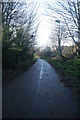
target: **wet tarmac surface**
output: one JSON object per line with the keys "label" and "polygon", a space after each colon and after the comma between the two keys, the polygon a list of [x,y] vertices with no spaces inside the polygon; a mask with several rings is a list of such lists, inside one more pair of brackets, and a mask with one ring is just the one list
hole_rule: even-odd
{"label": "wet tarmac surface", "polygon": [[75,118],[79,117],[78,105],[76,101],[74,100],[72,95],[68,88],[63,85],[60,80],[57,74],[53,68],[45,61],[40,59],[38,59],[36,63],[27,71],[25,72],[17,78],[7,86],[3,87],[2,98],[3,103],[2,108],[2,112],[3,118]]}

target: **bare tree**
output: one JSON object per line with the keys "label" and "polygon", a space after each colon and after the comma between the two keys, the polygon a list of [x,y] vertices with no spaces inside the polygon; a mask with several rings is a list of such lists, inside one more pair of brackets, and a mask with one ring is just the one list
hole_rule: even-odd
{"label": "bare tree", "polygon": [[[2,5],[2,19],[3,31],[6,31],[6,29],[10,31],[9,33],[9,35],[11,31],[11,35],[15,35],[13,34],[16,33],[16,30],[20,30],[21,28],[24,29],[23,34],[24,34],[27,36],[28,42],[29,40],[32,41],[34,40],[31,38],[35,37],[37,30],[38,26],[38,22],[36,22],[37,18],[36,19],[36,14],[38,7],[38,5],[36,3],[32,2],[27,3],[17,2],[18,3],[14,2],[3,2]],[[12,41],[9,39],[12,43],[14,41]]]}
{"label": "bare tree", "polygon": [[[76,50],[78,56],[79,56],[80,42],[80,0],[57,0],[55,4],[55,7],[53,2],[49,3],[47,1],[46,5],[48,10],[47,13],[49,14],[46,14],[51,16],[51,20],[60,19],[62,22],[64,19],[65,24],[64,22],[64,26],[66,23],[66,32],[68,33],[67,38],[70,38],[71,37],[76,46],[78,46],[78,48],[77,48],[78,50]],[[66,37],[64,33],[63,36],[65,36],[65,39]],[[66,40],[67,42],[67,39]]]}
{"label": "bare tree", "polygon": [[[8,59],[8,57],[10,55],[11,55],[13,61],[14,57],[18,63],[23,57],[26,61],[26,57],[30,56],[30,54],[32,55],[33,53],[33,47],[35,40],[36,35],[38,26],[37,15],[36,16],[38,8],[39,7],[36,2],[33,1],[29,2],[31,1],[23,2],[24,1],[21,1],[17,2],[2,2],[2,41],[3,57],[3,64],[4,62],[6,66],[6,61],[10,61],[10,60],[7,60],[6,59],[5,56]],[[17,49],[15,50],[19,52],[17,52],[13,56],[13,53],[12,55],[13,49]],[[6,56],[5,55],[5,51],[7,55],[8,55],[8,56]],[[18,57],[15,58],[15,57],[16,56]],[[30,57],[32,58],[34,56]],[[11,53],[9,54],[8,54],[8,53]]]}

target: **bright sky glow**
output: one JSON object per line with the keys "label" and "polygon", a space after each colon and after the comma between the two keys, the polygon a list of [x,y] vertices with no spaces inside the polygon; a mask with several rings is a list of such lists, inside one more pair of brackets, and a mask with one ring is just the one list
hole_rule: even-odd
{"label": "bright sky glow", "polygon": [[[55,30],[55,25],[56,25],[55,21],[57,18],[57,16],[60,20],[60,17],[55,15],[56,19],[53,17],[52,18],[52,23],[50,23],[49,17],[48,17],[43,14],[46,14],[45,10],[46,8],[47,7],[43,4],[47,2],[52,3],[52,6],[56,6],[55,3],[57,0],[24,0],[27,2],[28,1],[29,2],[33,1],[38,3],[39,4],[39,8],[37,12],[37,16],[39,16],[38,20],[39,20],[40,23],[37,34],[38,34],[37,43],[39,47],[47,47],[45,46],[49,45],[50,41],[50,37],[49,39],[51,33],[51,29],[49,28],[53,27]],[[6,0],[9,1],[18,1],[16,0]],[[23,0],[22,0],[20,1],[25,1]],[[54,15],[55,14],[51,15],[54,16]],[[67,45],[67,43],[64,44]],[[53,25],[54,23],[54,27]],[[50,12],[51,14],[51,11]]]}
{"label": "bright sky glow", "polygon": [[48,23],[45,17],[43,16],[41,17],[42,21],[39,27],[38,32],[39,37],[37,41],[38,41],[38,45],[40,46],[44,46],[45,47],[46,46],[48,41],[49,41],[49,36],[51,31],[50,27],[49,29],[50,24],[48,19]]}
{"label": "bright sky glow", "polygon": [[[52,29],[49,29],[53,27],[55,30],[55,26],[59,24],[55,23],[55,21],[56,19],[60,19],[60,17],[53,14],[54,17],[55,15],[56,18],[53,17],[52,19],[52,23],[49,22],[51,22],[48,16],[45,16],[46,12],[45,13],[46,6],[43,4],[46,2],[52,3],[55,7],[55,1],[57,0],[32,0],[34,1],[38,3],[39,3],[39,8],[37,12],[38,20],[40,21],[37,21],[41,23],[40,24],[38,28],[37,34],[38,34],[37,40],[37,44],[38,46],[43,48],[50,44],[50,37],[49,39],[51,32]],[[63,44],[62,41],[61,44]],[[67,45],[67,43],[64,44]]]}
{"label": "bright sky glow", "polygon": [[44,7],[46,6],[43,5],[44,1],[43,0],[39,0],[37,1],[41,4],[40,5],[38,12],[39,17],[40,15],[39,21],[40,19],[40,24],[38,30],[38,36],[39,36],[37,40],[38,44],[38,46],[42,47],[46,47],[46,45],[47,45],[49,41],[49,37],[51,30],[49,27],[50,27],[50,21],[48,17],[44,15],[45,13],[45,8]]}

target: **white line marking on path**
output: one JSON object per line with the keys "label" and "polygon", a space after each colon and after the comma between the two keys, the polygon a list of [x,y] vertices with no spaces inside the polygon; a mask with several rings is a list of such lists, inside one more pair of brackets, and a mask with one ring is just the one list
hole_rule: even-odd
{"label": "white line marking on path", "polygon": [[40,74],[40,79],[42,79],[43,67],[43,62],[42,62]]}

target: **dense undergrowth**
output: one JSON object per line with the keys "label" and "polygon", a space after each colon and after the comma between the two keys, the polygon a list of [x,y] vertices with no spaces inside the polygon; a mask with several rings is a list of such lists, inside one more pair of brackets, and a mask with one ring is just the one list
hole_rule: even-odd
{"label": "dense undergrowth", "polygon": [[59,73],[61,77],[61,82],[62,80],[65,84],[66,85],[70,87],[80,94],[80,59],[78,58],[76,58],[72,60],[68,60],[61,62],[57,62],[59,61],[55,59],[50,57],[45,57],[44,59],[48,61]]}

